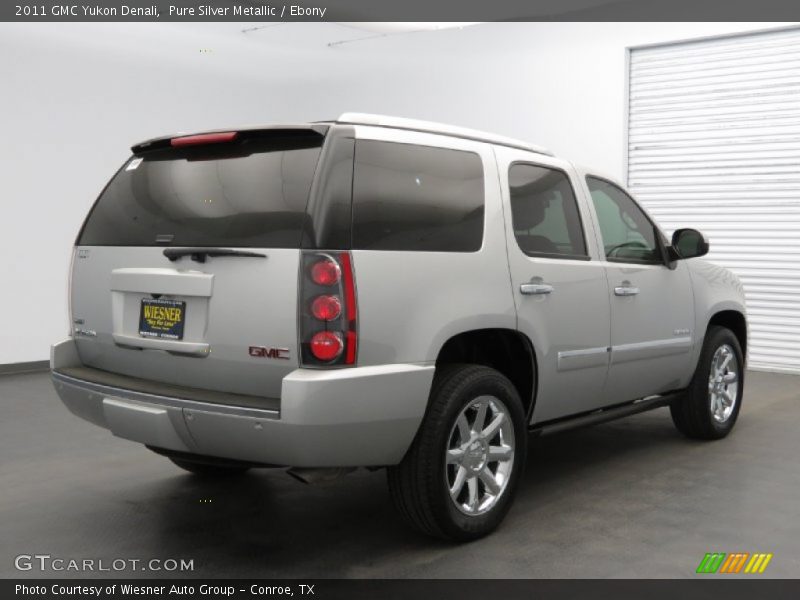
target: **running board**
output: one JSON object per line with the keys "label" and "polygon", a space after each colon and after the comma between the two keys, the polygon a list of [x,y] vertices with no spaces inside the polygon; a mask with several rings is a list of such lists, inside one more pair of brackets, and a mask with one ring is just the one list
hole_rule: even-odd
{"label": "running board", "polygon": [[580,415],[537,424],[531,427],[530,432],[537,435],[547,435],[577,428],[606,422],[644,412],[671,404],[681,394],[678,392],[663,395],[648,397],[629,403],[609,407]]}

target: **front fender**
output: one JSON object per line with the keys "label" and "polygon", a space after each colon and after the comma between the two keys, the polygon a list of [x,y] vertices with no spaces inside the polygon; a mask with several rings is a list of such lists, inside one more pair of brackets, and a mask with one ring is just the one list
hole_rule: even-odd
{"label": "front fender", "polygon": [[695,308],[695,343],[693,351],[693,365],[698,361],[704,338],[710,322],[714,315],[724,311],[733,311],[742,314],[747,324],[746,304],[743,287],[737,275],[728,269],[701,259],[691,259],[687,261],[693,285]]}

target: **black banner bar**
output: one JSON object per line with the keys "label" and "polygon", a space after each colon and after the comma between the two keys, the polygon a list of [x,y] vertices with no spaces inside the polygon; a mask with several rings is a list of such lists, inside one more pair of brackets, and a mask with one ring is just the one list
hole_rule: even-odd
{"label": "black banner bar", "polygon": [[424,599],[451,600],[489,599],[516,600],[637,599],[719,599],[732,600],[762,598],[773,600],[794,600],[800,596],[800,580],[769,580],[750,578],[711,577],[686,580],[470,580],[252,580],[68,580],[4,580],[0,586],[0,595],[4,600],[25,598],[39,600],[125,599],[154,600],[189,598],[221,598],[231,600],[272,600],[280,598],[323,600],[420,600]]}
{"label": "black banner bar", "polygon": [[439,0],[435,2],[428,0],[294,0],[271,2],[264,0],[98,0],[77,3],[69,0],[17,0],[0,4],[0,22],[136,21],[207,22],[213,21],[268,22],[308,21],[315,22],[471,22],[504,21],[769,21],[800,21],[800,3],[795,0],[642,0]]}

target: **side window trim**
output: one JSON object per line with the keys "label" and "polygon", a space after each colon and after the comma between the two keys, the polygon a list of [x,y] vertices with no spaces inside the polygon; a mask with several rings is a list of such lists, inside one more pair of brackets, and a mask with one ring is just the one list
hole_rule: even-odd
{"label": "side window trim", "polygon": [[659,252],[660,260],[640,260],[627,257],[606,257],[603,242],[603,235],[598,223],[597,233],[600,237],[601,249],[605,261],[620,264],[651,265],[658,266],[667,266],[665,241],[664,234],[658,226],[635,198],[621,186],[605,177],[586,172],[584,177],[587,191],[589,192],[589,198],[596,215],[597,211],[591,195],[591,187],[588,180],[593,179],[602,182],[614,188],[628,198],[650,224],[654,232],[654,238]]}
{"label": "side window trim", "polygon": [[[584,248],[586,254],[568,254],[552,253],[532,251],[526,251],[521,248],[515,236],[514,239],[518,249],[528,257],[537,258],[588,261],[592,260],[586,233],[583,216],[573,180],[568,172],[562,168],[556,166],[545,164],[532,160],[514,160],[509,162],[506,168],[506,184],[509,200],[511,202],[511,187],[509,177],[511,169],[515,166],[530,166],[555,171],[564,175],[572,193],[574,205],[578,219],[578,224]],[[510,212],[509,217],[513,229],[513,216]]]}

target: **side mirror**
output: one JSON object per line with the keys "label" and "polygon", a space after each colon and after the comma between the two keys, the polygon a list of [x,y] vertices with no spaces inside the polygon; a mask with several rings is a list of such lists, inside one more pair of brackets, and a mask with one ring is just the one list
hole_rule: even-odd
{"label": "side mirror", "polygon": [[672,237],[671,256],[674,260],[685,259],[703,256],[707,254],[709,250],[709,244],[704,235],[695,229],[687,228],[675,230]]}

